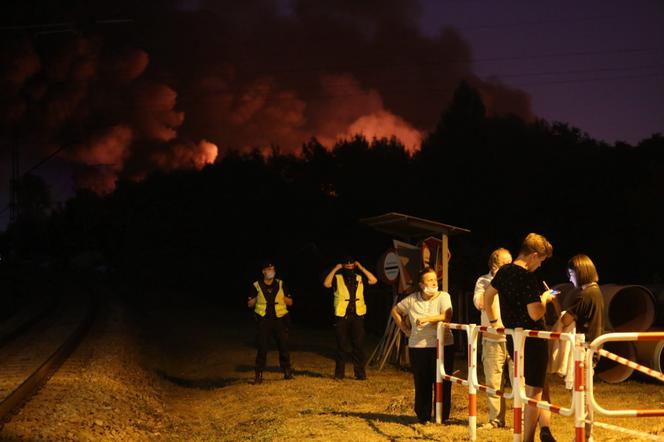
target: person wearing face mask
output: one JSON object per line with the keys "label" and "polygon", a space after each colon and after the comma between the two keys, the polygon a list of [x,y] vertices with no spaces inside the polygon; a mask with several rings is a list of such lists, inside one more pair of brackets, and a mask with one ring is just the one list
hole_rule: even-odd
{"label": "person wearing face mask", "polygon": [[[507,351],[505,336],[489,333],[482,333],[482,362],[487,386],[497,390],[503,390],[503,377],[505,366],[508,366],[508,374],[513,373],[513,364],[511,356]],[[498,248],[491,253],[489,260],[489,273],[481,276],[477,279],[474,291],[473,302],[476,308],[481,311],[481,326],[491,326],[484,304],[484,292],[499,269],[504,265],[512,262],[512,256],[506,248]],[[488,395],[488,422],[480,428],[496,428],[505,426],[506,403],[504,398]],[[498,296],[495,296],[493,306],[498,315],[500,314]]]}
{"label": "person wearing face mask", "polygon": [[292,304],[293,300],[283,281],[275,278],[276,273],[274,264],[270,261],[266,261],[262,266],[262,272],[263,278],[253,283],[247,302],[248,307],[254,309],[257,327],[257,352],[255,366],[255,385],[263,382],[263,372],[266,366],[268,343],[270,338],[274,338],[277,344],[279,355],[279,363],[284,373],[284,379],[293,379],[290,357],[288,347],[288,334],[290,321],[288,309]]}
{"label": "person wearing face mask", "polygon": [[[446,292],[438,290],[437,273],[430,267],[426,267],[419,273],[419,286],[420,290],[406,297],[393,307],[391,314],[396,324],[409,338],[408,342],[410,362],[414,380],[415,394],[415,412],[420,423],[433,421],[432,411],[433,391],[436,379],[436,353],[437,323],[441,321],[450,322],[452,318],[452,307],[450,295]],[[453,373],[454,352],[453,348],[454,340],[450,329],[446,327],[444,339],[444,366],[447,373]],[[449,420],[451,406],[451,382],[444,379],[442,392],[443,414],[443,421]]]}
{"label": "person wearing face mask", "polygon": [[363,344],[365,334],[364,327],[364,317],[367,310],[364,298],[364,278],[366,277],[368,285],[372,285],[377,283],[376,277],[351,256],[347,256],[342,262],[333,267],[325,278],[323,283],[324,287],[333,289],[334,295],[335,334],[337,343],[337,350],[335,360],[335,379],[341,379],[345,378],[345,352],[350,342],[352,349],[352,357],[355,379],[360,380],[366,380],[366,373],[365,369],[366,361]]}
{"label": "person wearing face mask", "polygon": [[[536,233],[529,233],[523,241],[517,258],[511,263],[501,267],[485,290],[484,295],[484,304],[490,324],[494,327],[521,328],[535,330],[545,330],[544,315],[546,314],[547,304],[553,301],[553,295],[534,274],[545,259],[552,256],[553,248],[546,238]],[[526,338],[524,348],[524,366],[525,392],[528,397],[540,401],[545,384],[548,359],[548,344],[546,340],[537,338]],[[525,407],[524,420],[524,442],[533,442],[539,415],[539,408],[530,404]],[[540,428],[540,440],[544,442],[555,442],[548,426]],[[508,352],[514,355],[513,340],[508,336],[507,343]],[[500,313],[493,306],[493,301],[498,292]]]}

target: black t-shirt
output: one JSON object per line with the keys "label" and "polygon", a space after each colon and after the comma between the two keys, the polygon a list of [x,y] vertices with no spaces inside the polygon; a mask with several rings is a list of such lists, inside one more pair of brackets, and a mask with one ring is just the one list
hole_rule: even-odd
{"label": "black t-shirt", "polygon": [[[279,280],[275,278],[272,283],[268,285],[262,280],[258,281],[260,287],[267,302],[266,318],[276,318],[275,303],[275,299],[279,289]],[[255,286],[252,284],[249,297],[253,298],[259,295]],[[282,286],[285,296],[291,297],[286,287],[285,283],[281,281]]]}
{"label": "black t-shirt", "polygon": [[337,289],[337,280],[336,276],[341,275],[348,290],[349,294],[349,302],[346,311],[346,317],[351,316],[356,314],[356,294],[358,285],[357,276],[358,275],[355,271],[347,272],[349,271],[339,270],[335,275],[332,282],[332,288],[335,292]]}
{"label": "black t-shirt", "polygon": [[603,315],[604,307],[603,296],[599,287],[597,284],[592,284],[581,291],[579,296],[567,310],[574,318],[576,322],[577,333],[584,333],[587,344],[605,332],[604,331]]}
{"label": "black t-shirt", "polygon": [[498,291],[501,316],[503,324],[508,328],[514,328],[521,327],[525,329],[544,330],[545,326],[543,318],[537,321],[532,320],[528,314],[527,305],[536,302],[541,302],[540,296],[544,291],[543,285],[533,273],[528,271],[522,267],[515,264],[507,264],[500,268],[491,282],[491,285]]}

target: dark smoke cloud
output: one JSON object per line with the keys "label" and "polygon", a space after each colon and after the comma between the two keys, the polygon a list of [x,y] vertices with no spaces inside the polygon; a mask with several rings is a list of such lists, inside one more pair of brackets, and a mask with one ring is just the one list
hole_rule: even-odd
{"label": "dark smoke cloud", "polygon": [[[217,147],[206,141],[193,142],[186,139],[178,140],[178,131],[184,120],[184,112],[176,110],[177,92],[167,84],[145,78],[150,56],[144,51],[133,47],[117,49],[99,37],[66,36],[47,48],[40,47],[39,43],[24,39],[14,46],[17,50],[9,55],[11,62],[2,74],[2,91],[9,99],[3,100],[0,124],[11,134],[3,142],[5,152],[11,143],[19,143],[22,164],[29,165],[57,149],[61,150],[60,155],[74,165],[76,185],[102,194],[113,191],[118,177],[139,178],[153,170],[172,170],[180,168],[199,168],[214,161],[217,155]],[[159,154],[141,152],[141,141],[150,143],[152,150]],[[130,172],[125,168],[129,162],[134,169]]]}
{"label": "dark smoke cloud", "polygon": [[69,13],[76,18],[84,14],[108,18],[109,11],[134,21],[118,28],[96,26],[71,35],[52,37],[18,37],[3,48],[3,69],[0,79],[4,99],[0,107],[0,124],[5,128],[17,128],[11,137],[31,146],[33,157],[45,154],[45,146],[68,144],[64,156],[77,166],[77,183],[100,192],[111,191],[118,176],[139,179],[151,171],[190,167],[199,168],[216,158],[217,150],[260,148],[277,144],[285,151],[297,152],[303,142],[314,136],[330,147],[337,140],[360,132],[370,138],[397,135],[409,149],[415,149],[449,104],[460,80],[465,79],[479,90],[491,115],[513,113],[529,120],[532,116],[528,95],[494,81],[482,81],[472,73],[472,50],[461,34],[452,29],[443,29],[434,37],[425,36],[418,27],[421,11],[417,2],[408,0],[356,1],[348,0],[244,1],[156,1],[139,2],[117,1],[74,7]]}
{"label": "dark smoke cloud", "polygon": [[[183,127],[222,146],[246,148],[277,144],[286,150],[296,150],[302,141],[314,136],[329,146],[336,140],[360,131],[369,137],[397,135],[409,149],[416,149],[426,132],[432,129],[449,103],[460,80],[466,79],[481,92],[490,115],[515,114],[525,119],[532,118],[528,96],[523,92],[477,78],[472,72],[472,50],[461,35],[453,29],[443,29],[434,39],[424,35],[418,28],[420,9],[416,1],[309,1],[292,1],[292,8],[286,14],[273,2],[261,1],[235,6],[229,2],[200,2],[196,23],[207,23],[205,10],[216,13],[215,27],[221,24],[223,40],[209,39],[209,51],[189,55],[187,66],[200,74],[192,76],[182,95],[182,104],[189,117]],[[172,46],[183,48],[199,46],[214,32],[202,26],[185,35]],[[246,27],[238,28],[237,23],[249,23]]]}

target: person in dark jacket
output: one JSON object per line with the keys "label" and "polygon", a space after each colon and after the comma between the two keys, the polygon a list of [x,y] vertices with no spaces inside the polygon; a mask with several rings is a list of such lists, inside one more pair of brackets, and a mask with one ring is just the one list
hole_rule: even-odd
{"label": "person in dark jacket", "polygon": [[364,279],[366,278],[368,285],[377,284],[377,278],[368,270],[352,257],[348,256],[331,270],[325,278],[323,284],[328,289],[332,288],[334,292],[334,312],[336,321],[334,325],[337,344],[337,349],[335,361],[335,379],[341,379],[345,378],[345,350],[350,342],[352,349],[352,356],[355,378],[359,380],[366,380],[366,373],[365,369],[366,361],[363,344],[365,334],[364,325],[364,317],[366,313],[366,304],[364,298]]}
{"label": "person in dark jacket", "polygon": [[274,338],[277,344],[279,355],[279,363],[284,373],[284,379],[293,379],[290,357],[288,347],[288,336],[290,321],[288,308],[293,304],[293,300],[283,281],[275,278],[276,273],[275,266],[270,260],[262,265],[262,278],[253,283],[247,302],[248,307],[254,309],[257,327],[257,350],[255,370],[255,385],[263,382],[263,372],[266,366],[266,362],[269,338]]}

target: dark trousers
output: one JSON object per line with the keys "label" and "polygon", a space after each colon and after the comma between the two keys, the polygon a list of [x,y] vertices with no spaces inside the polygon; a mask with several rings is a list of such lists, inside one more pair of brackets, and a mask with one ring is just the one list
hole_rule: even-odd
{"label": "dark trousers", "polygon": [[365,356],[363,348],[363,344],[365,335],[364,324],[364,317],[353,316],[351,317],[338,317],[334,326],[337,344],[335,373],[335,377],[344,377],[345,373],[345,354],[349,344],[352,348],[352,358],[355,376],[365,376]]}
{"label": "dark trousers", "polygon": [[[410,361],[414,379],[415,393],[415,412],[420,422],[431,421],[436,377],[436,347],[424,348],[415,348],[409,347]],[[442,389],[443,421],[449,418],[451,406],[451,382],[443,380]],[[454,352],[454,347],[450,345],[445,347],[444,356],[445,371],[449,374],[453,372]]]}
{"label": "dark trousers", "polygon": [[256,371],[263,371],[266,366],[267,352],[271,336],[276,342],[279,353],[279,364],[282,369],[287,369],[291,368],[290,357],[288,347],[288,335],[290,319],[287,315],[281,318],[274,318],[272,319],[259,317],[257,320],[257,344],[256,367]]}

